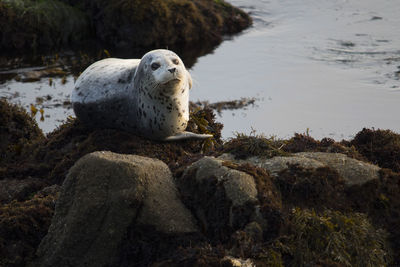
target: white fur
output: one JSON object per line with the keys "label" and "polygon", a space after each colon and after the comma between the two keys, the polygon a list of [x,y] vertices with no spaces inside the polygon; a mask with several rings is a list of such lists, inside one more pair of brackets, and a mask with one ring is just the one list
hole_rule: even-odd
{"label": "white fur", "polygon": [[91,103],[96,102],[104,98],[108,98],[121,95],[126,93],[127,83],[118,82],[119,79],[126,80],[131,73],[131,80],[133,79],[135,71],[141,60],[137,59],[126,59],[108,58],[96,62],[91,65],[80,75],[75,84],[75,88],[71,95],[71,102],[86,103]]}
{"label": "white fur", "polygon": [[[189,90],[192,85],[192,80],[181,59],[174,52],[167,50],[152,50],[140,59],[122,59],[110,58],[96,62],[87,68],[76,81],[75,87],[71,95],[71,100],[75,113],[79,119],[86,123],[99,125],[103,127],[119,128],[140,134],[149,138],[162,140],[201,139],[212,137],[208,135],[202,135],[184,132],[189,118]],[[158,64],[156,68],[152,68],[152,64]]]}

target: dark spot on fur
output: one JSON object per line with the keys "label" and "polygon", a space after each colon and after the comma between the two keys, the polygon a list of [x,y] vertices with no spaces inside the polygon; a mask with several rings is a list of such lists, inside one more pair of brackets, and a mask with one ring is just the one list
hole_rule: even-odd
{"label": "dark spot on fur", "polygon": [[129,74],[127,78],[128,81],[132,81],[131,80],[133,76],[133,72],[129,73]]}
{"label": "dark spot on fur", "polygon": [[81,88],[77,87],[74,89],[78,91],[78,90]]}
{"label": "dark spot on fur", "polygon": [[146,113],[147,112],[143,111],[143,114],[146,119]]}

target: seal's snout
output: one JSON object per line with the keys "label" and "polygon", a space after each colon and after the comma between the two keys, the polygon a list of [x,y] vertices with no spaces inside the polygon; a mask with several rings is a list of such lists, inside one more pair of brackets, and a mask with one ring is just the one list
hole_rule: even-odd
{"label": "seal's snout", "polygon": [[167,70],[171,73],[175,73],[176,69],[177,68],[171,68]]}

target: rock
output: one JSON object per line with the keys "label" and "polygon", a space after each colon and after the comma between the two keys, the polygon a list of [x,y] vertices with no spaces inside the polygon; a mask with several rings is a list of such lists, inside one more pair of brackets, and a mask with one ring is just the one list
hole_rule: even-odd
{"label": "rock", "polygon": [[194,212],[202,224],[203,230],[206,234],[212,238],[219,238],[223,239],[227,237],[231,231],[242,228],[250,222],[254,220],[262,220],[261,216],[257,216],[258,204],[256,184],[253,177],[246,173],[223,166],[224,161],[211,157],[204,157],[187,168],[179,180],[180,190],[185,202]]}
{"label": "rock", "polygon": [[236,160],[232,154],[223,154],[218,158],[232,161],[243,164],[247,162],[264,169],[268,171],[271,175],[276,177],[280,171],[288,168],[288,164],[297,164],[304,168],[316,168],[323,167],[326,165],[316,160],[295,156],[289,157],[277,156],[269,159],[265,159],[260,157],[251,157],[245,160]]}
{"label": "rock", "polygon": [[44,187],[45,183],[39,179],[35,178],[28,178],[23,180],[15,179],[6,179],[0,180],[0,203],[8,203],[13,200],[22,201],[27,199],[29,195],[34,193]]}
{"label": "rock", "polygon": [[343,154],[337,153],[311,152],[302,152],[295,155],[299,157],[303,157],[316,160],[325,164],[338,172],[340,176],[344,179],[347,186],[357,185],[361,185],[371,180],[379,179],[379,173],[380,167],[364,162],[351,158]]}
{"label": "rock", "polygon": [[257,166],[265,169],[273,176],[277,177],[281,171],[287,169],[289,164],[291,165],[296,164],[303,168],[308,169],[308,168],[315,169],[322,167],[329,167],[338,172],[340,176],[344,179],[346,186],[361,185],[371,180],[378,179],[380,167],[374,165],[351,158],[343,154],[339,153],[313,152],[299,152],[301,153],[296,153],[289,157],[282,157],[280,156],[268,159],[264,159],[260,157],[251,157],[245,160],[235,160],[233,155],[229,154],[224,154],[219,157],[221,159],[225,159],[240,163],[248,162]]}
{"label": "rock", "polygon": [[123,155],[110,152],[94,152],[83,157],[71,168],[63,185],[62,190],[48,234],[42,241],[37,252],[38,260],[31,266],[111,266],[118,260],[119,248],[127,233],[127,229],[133,225],[149,225],[162,233],[189,233],[197,230],[190,213],[179,200],[172,180],[172,176],[167,166],[162,161],[133,155]]}

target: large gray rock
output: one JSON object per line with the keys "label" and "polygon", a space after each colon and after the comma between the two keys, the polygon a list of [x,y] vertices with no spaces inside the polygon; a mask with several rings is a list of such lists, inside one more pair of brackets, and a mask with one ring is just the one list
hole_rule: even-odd
{"label": "large gray rock", "polygon": [[251,175],[240,171],[229,168],[223,165],[224,161],[210,157],[204,157],[187,168],[183,174],[179,184],[183,195],[187,205],[191,207],[199,220],[204,231],[211,237],[220,237],[225,236],[234,230],[242,228],[248,223],[252,221],[257,221],[262,224],[266,224],[261,215],[257,213],[259,205],[257,197],[258,193],[254,179]]}
{"label": "large gray rock", "polygon": [[296,154],[296,157],[302,157],[313,160],[317,160],[328,166],[332,169],[336,170],[339,174],[345,180],[345,184],[349,186],[356,185],[361,185],[371,180],[379,179],[379,172],[380,168],[377,166],[351,158],[343,154],[339,153],[310,152],[302,152]]}
{"label": "large gray rock", "polygon": [[31,266],[111,266],[115,263],[119,247],[127,232],[127,228],[133,224],[138,225],[149,225],[163,233],[187,233],[197,231],[192,216],[179,200],[169,169],[162,161],[133,155],[122,155],[109,152],[94,152],[83,157],[71,168],[63,185],[61,194],[56,206],[55,214],[47,236],[43,239],[37,252],[38,260]]}
{"label": "large gray rock", "polygon": [[220,156],[220,159],[229,160],[240,163],[244,163],[248,162],[262,168],[266,169],[271,175],[276,177],[283,170],[287,169],[289,164],[296,164],[301,167],[315,169],[321,167],[329,167],[338,172],[340,176],[344,179],[346,186],[361,185],[371,180],[379,179],[379,167],[374,165],[351,158],[343,154],[339,153],[311,152],[301,152],[299,153],[295,153],[288,157],[277,157],[266,159],[259,157],[251,157],[245,160],[235,160],[233,155],[229,154],[224,154]]}

